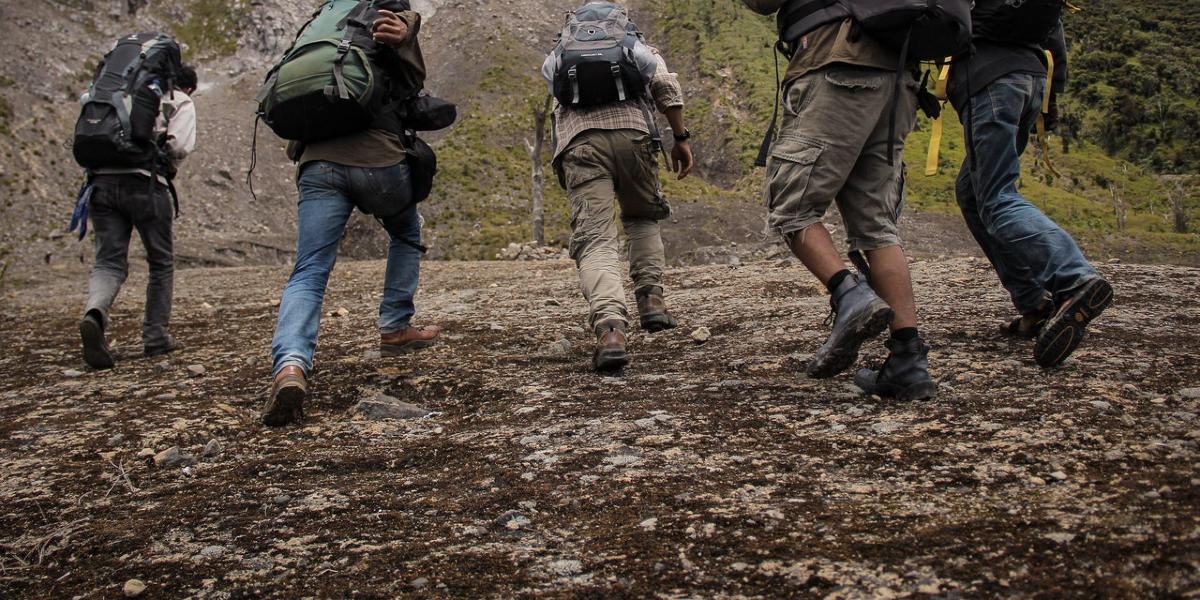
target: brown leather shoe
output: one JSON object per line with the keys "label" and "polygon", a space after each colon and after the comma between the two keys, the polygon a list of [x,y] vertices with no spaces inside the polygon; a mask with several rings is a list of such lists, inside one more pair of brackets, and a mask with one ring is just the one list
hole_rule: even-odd
{"label": "brown leather shoe", "polygon": [[626,348],[625,324],[617,320],[607,320],[596,325],[597,345],[593,357],[593,369],[599,372],[607,372],[618,371],[630,363]]}
{"label": "brown leather shoe", "polygon": [[431,326],[421,329],[410,327],[397,332],[381,334],[380,343],[380,351],[382,356],[399,356],[413,351],[431,346],[442,329],[437,326]]}
{"label": "brown leather shoe", "polygon": [[293,365],[283,367],[274,379],[271,393],[262,411],[262,419],[264,424],[270,426],[280,426],[299,421],[303,418],[303,401],[306,395],[306,382],[305,375],[301,368]]}
{"label": "brown leather shoe", "polygon": [[652,333],[676,327],[677,321],[668,311],[664,300],[662,287],[653,286],[636,292],[637,305],[640,319],[640,326],[644,330]]}

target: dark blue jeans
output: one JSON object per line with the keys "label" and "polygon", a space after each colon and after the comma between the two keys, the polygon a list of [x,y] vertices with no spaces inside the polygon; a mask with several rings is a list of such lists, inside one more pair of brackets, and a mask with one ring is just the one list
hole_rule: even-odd
{"label": "dark blue jeans", "polygon": [[355,207],[378,218],[390,237],[382,301],[379,308],[379,329],[384,334],[406,329],[415,310],[413,300],[418,282],[421,251],[415,245],[420,243],[421,220],[412,197],[408,166],[403,163],[383,168],[350,167],[330,162],[318,161],[305,164],[299,176],[298,228],[297,249],[294,269],[282,295],[277,326],[272,345],[273,374],[288,365],[297,365],[306,373],[310,372],[316,346],[322,305],[329,275],[336,261],[339,244],[346,224]]}
{"label": "dark blue jeans", "polygon": [[1001,282],[1010,294],[1016,309],[1023,314],[1036,311],[1048,296],[1058,303],[1097,274],[1072,237],[1017,191],[1020,174],[1020,157],[1027,145],[1041,107],[1046,81],[1044,76],[1015,73],[998,79],[970,99],[971,111],[959,110],[965,128],[971,127],[966,139],[975,157],[974,166],[969,156],[964,162],[956,181],[956,199],[969,229],[996,270]]}

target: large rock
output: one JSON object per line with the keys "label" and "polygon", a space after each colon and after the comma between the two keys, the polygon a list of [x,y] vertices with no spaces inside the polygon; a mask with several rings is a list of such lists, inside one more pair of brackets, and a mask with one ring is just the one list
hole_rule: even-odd
{"label": "large rock", "polygon": [[355,417],[370,420],[395,419],[413,419],[427,416],[432,412],[421,406],[409,403],[384,394],[379,394],[361,400],[350,410]]}

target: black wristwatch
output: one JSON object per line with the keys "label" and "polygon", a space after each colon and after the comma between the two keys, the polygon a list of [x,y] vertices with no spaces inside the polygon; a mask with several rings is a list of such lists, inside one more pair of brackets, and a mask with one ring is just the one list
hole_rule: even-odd
{"label": "black wristwatch", "polygon": [[691,133],[689,129],[685,129],[682,133],[674,132],[673,133],[674,140],[677,142],[687,141],[691,137]]}

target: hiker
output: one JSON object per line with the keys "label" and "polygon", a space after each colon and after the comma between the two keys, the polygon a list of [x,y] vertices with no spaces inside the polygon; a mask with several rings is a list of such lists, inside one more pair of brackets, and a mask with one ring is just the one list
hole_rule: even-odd
{"label": "hiker", "polygon": [[[967,225],[994,268],[1020,316],[1001,328],[1004,335],[1034,340],[1034,361],[1045,369],[1062,364],[1082,341],[1087,325],[1113,301],[1113,289],[1088,261],[1072,237],[1019,192],[1020,159],[1042,112],[1045,130],[1053,129],[1057,121],[1057,96],[1066,88],[1067,58],[1060,15],[1064,3],[1056,0],[1028,0],[1018,6],[998,0],[978,0],[972,12],[975,54],[952,67],[947,93],[964,126],[967,154],[956,181],[956,198]],[[1048,83],[1046,49],[1053,59],[1054,71]]]}
{"label": "hiker", "polygon": [[[409,160],[415,141],[407,137],[394,98],[415,93],[424,81],[425,68],[418,41],[421,17],[400,0],[369,3],[331,0],[298,36],[297,43],[279,64],[290,65],[290,58],[317,56],[324,43],[308,44],[308,40],[342,35],[371,58],[368,64],[346,62],[336,76],[330,76],[329,57],[316,67],[328,78],[323,80],[276,68],[264,87],[260,112],[276,132],[294,139],[288,154],[298,160],[297,185],[299,191],[297,245],[294,268],[282,295],[272,347],[272,387],[261,416],[265,425],[276,426],[301,420],[327,283],[347,221],[355,208],[378,219],[390,238],[378,322],[381,355],[395,356],[432,345],[441,330],[435,326],[421,328],[410,326],[420,271],[422,220],[416,205],[429,192],[417,193],[419,164]],[[353,82],[368,80],[391,88],[379,89],[379,97],[362,101],[378,111],[364,124],[327,111],[321,121],[305,117],[303,111],[291,112],[299,117],[288,123],[286,106],[274,104],[280,97],[320,103],[326,101],[325,87],[350,86],[349,93],[362,92]],[[275,85],[285,86],[282,76],[294,76],[296,82],[315,85],[308,100],[292,86],[285,97],[275,95]],[[295,134],[287,133],[288,125],[305,130]],[[355,111],[362,105],[351,101]],[[363,69],[373,69],[370,78]]]}
{"label": "hiker", "polygon": [[[778,12],[781,38],[791,56],[782,85],[783,120],[766,164],[765,200],[769,211],[769,224],[811,273],[823,283],[831,295],[832,332],[807,365],[807,374],[815,378],[830,378],[854,365],[861,345],[890,326],[889,355],[880,369],[860,369],[853,381],[866,392],[906,400],[932,399],[938,388],[928,375],[928,346],[920,336],[910,275],[897,224],[905,197],[905,167],[902,160],[904,142],[916,119],[918,81],[914,63],[900,51],[868,31],[849,9],[872,2],[844,3],[771,0],[742,0],[750,9],[765,15]],[[843,220],[852,256],[865,254],[862,277],[851,272],[837,252],[822,218],[835,200]]]}
{"label": "hiker", "polygon": [[649,102],[665,115],[672,131],[671,168],[680,180],[691,172],[694,162],[688,141],[690,134],[684,123],[682,90],[656,49],[646,44],[624,7],[608,2],[588,2],[569,15],[556,48],[546,57],[541,71],[557,101],[553,122],[554,143],[553,164],[561,186],[568,192],[572,215],[569,251],[577,266],[583,294],[589,306],[588,325],[598,337],[591,365],[598,372],[615,372],[630,363],[625,343],[629,317],[622,281],[614,204],[620,205],[621,219],[628,241],[629,260],[641,328],[652,333],[677,326],[665,303],[663,277],[665,253],[659,224],[672,210],[663,195],[658,175],[658,154],[663,153],[658,127]]}
{"label": "hiker", "polygon": [[[168,331],[172,307],[174,261],[172,228],[177,208],[172,180],[181,161],[194,150],[196,141],[196,112],[191,97],[197,86],[196,70],[179,62],[179,49],[174,40],[162,34],[140,34],[121,39],[97,69],[96,81],[82,99],[84,106],[77,128],[73,150],[78,161],[87,167],[88,182],[81,193],[72,229],[79,224],[82,239],[89,217],[94,234],[95,260],[90,274],[88,300],[79,326],[85,363],[96,369],[111,369],[116,361],[105,336],[110,326],[109,311],[128,274],[128,254],[132,231],[136,229],[142,241],[149,270],[142,331],[143,354],[148,357],[170,353],[181,346]],[[117,91],[129,91],[133,100],[125,121],[136,146],[125,147],[117,134],[123,130],[111,103]]]}

